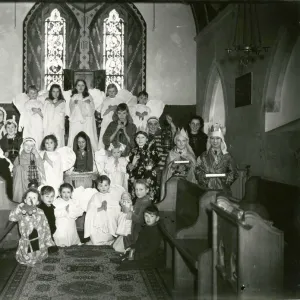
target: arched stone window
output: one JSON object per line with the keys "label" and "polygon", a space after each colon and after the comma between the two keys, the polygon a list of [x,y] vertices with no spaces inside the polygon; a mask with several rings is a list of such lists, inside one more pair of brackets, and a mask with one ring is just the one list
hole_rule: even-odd
{"label": "arched stone window", "polygon": [[106,72],[106,86],[110,83],[115,83],[120,88],[124,88],[136,94],[146,88],[146,24],[142,16],[134,4],[128,3],[109,4],[105,3],[98,11],[95,15],[90,25],[90,68],[93,70],[99,70],[104,69]]}
{"label": "arched stone window", "polygon": [[28,85],[36,85],[39,90],[48,89],[53,82],[62,85],[63,79],[63,68],[77,69],[79,62],[79,51],[80,29],[79,23],[70,8],[64,3],[61,4],[57,3],[36,3],[29,12],[26,17],[23,24],[23,91],[27,90]]}

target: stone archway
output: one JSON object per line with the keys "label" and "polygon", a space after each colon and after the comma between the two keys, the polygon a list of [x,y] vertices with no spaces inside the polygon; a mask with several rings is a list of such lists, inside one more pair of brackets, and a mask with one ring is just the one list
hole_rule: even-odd
{"label": "stone archway", "polygon": [[219,68],[214,62],[209,78],[205,95],[204,119],[205,124],[204,127],[204,131],[207,132],[208,126],[214,123],[219,123],[222,125],[226,126],[226,119],[227,111],[224,87],[224,81]]}

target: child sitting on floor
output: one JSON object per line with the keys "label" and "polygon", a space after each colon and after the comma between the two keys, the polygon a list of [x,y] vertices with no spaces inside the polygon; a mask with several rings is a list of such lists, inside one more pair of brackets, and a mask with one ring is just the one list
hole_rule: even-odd
{"label": "child sitting on floor", "polygon": [[156,206],[153,205],[145,209],[144,216],[145,224],[140,232],[136,243],[132,245],[128,255],[127,259],[123,259],[120,265],[116,270],[128,270],[139,269],[156,268],[162,265],[163,262],[160,255],[159,251],[160,245],[162,241],[162,237],[160,231],[158,227],[159,216],[159,212]]}
{"label": "child sitting on floor", "polygon": [[121,196],[124,191],[123,187],[117,186],[110,186],[110,179],[105,175],[101,175],[97,180],[97,188],[99,192],[94,195],[90,201],[88,205],[85,219],[84,234],[84,238],[90,237],[90,241],[89,244],[96,245],[111,245],[113,242],[116,235],[117,224],[120,211],[120,207],[119,203]]}
{"label": "child sitting on floor", "polygon": [[73,187],[69,183],[65,183],[60,186],[59,190],[60,196],[54,202],[55,210],[54,210],[56,221],[56,231],[54,235],[54,239],[57,246],[62,247],[76,245],[81,245],[80,239],[76,227],[76,219],[83,214],[83,211],[72,198]]}
{"label": "child sitting on floor", "polygon": [[16,254],[16,260],[21,264],[27,265],[32,267],[37,263],[42,261],[48,257],[48,247],[54,246],[54,243],[52,239],[50,229],[47,220],[43,211],[36,207],[39,201],[40,195],[38,191],[34,189],[28,189],[23,196],[23,203],[19,204],[9,215],[9,221],[18,222],[19,230],[21,236]]}

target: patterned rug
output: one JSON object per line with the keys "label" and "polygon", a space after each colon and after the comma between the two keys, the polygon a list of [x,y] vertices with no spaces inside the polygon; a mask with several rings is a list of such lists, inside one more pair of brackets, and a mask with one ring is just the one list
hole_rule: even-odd
{"label": "patterned rug", "polygon": [[52,254],[42,263],[37,265],[33,268],[27,267],[19,264],[10,278],[0,297],[0,299],[11,300],[101,300],[153,300],[151,299],[165,300],[170,298],[156,270],[130,271],[115,271],[118,265],[110,262],[110,258],[114,258],[117,255],[112,248],[108,247],[84,246],[77,246],[68,248],[60,249],[58,253]]}

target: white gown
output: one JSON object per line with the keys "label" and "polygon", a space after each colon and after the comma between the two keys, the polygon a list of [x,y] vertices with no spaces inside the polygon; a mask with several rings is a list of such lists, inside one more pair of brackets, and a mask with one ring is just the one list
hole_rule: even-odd
{"label": "white gown", "polygon": [[20,114],[22,114],[22,126],[24,127],[23,136],[24,138],[29,137],[33,138],[36,142],[37,148],[40,148],[42,141],[44,137],[43,122],[43,118],[37,113],[35,113],[31,110],[34,108],[41,109],[42,114],[43,112],[43,105],[42,101],[36,99],[34,100],[27,100],[24,106],[24,111]]}
{"label": "white gown", "polygon": [[[92,245],[108,245],[112,244],[116,235],[116,231],[118,227],[118,220],[121,210],[119,202],[120,202],[121,196],[124,191],[123,187],[115,186],[111,185],[110,192],[108,193],[98,193],[93,196],[88,205],[86,216],[85,218],[84,235],[85,238],[90,237]],[[107,211],[102,210],[99,213],[97,209],[101,207],[103,201],[107,201]]]}
{"label": "white gown", "polygon": [[51,151],[51,152],[47,151],[43,151],[39,154],[43,159],[46,152],[48,157],[52,162],[53,166],[51,166],[45,159],[44,161],[44,165],[46,181],[45,180],[46,185],[52,186],[55,190],[56,194],[58,194],[58,191],[60,186],[63,182],[63,165],[61,156],[59,152],[55,151]]}
{"label": "white gown", "polygon": [[58,141],[58,148],[65,146],[65,116],[66,104],[65,102],[61,102],[56,104],[53,104],[51,100],[46,100],[44,106],[43,113],[44,117],[43,120],[44,136],[48,135],[53,134],[55,135]]}
{"label": "white gown", "polygon": [[129,176],[126,172],[126,168],[128,163],[128,161],[125,157],[121,157],[118,159],[118,163],[116,166],[115,162],[115,158],[113,157],[108,157],[105,162],[104,167],[104,174],[108,176],[111,180],[111,184],[116,184],[122,186],[127,192],[128,188],[128,182]]}
{"label": "white gown", "polygon": [[[76,225],[76,219],[83,214],[83,210],[79,207],[73,199],[66,201],[61,198],[57,198],[53,204],[55,207],[55,212],[54,210],[56,221],[56,225],[57,229],[53,236],[55,242],[57,246],[62,247],[76,245],[80,244],[80,240],[77,232]],[[69,206],[69,212],[65,211],[68,204]]]}
{"label": "white gown", "polygon": [[[97,151],[97,135],[95,119],[94,114],[95,110],[95,106],[91,95],[83,99],[82,95],[76,94],[70,99],[70,120],[69,118],[70,123],[68,145],[69,147],[73,148],[73,144],[75,136],[81,131],[85,132],[89,136],[93,150],[93,151]],[[83,102],[88,99],[92,102],[89,103]],[[78,100],[78,104],[75,104],[74,100]]]}

